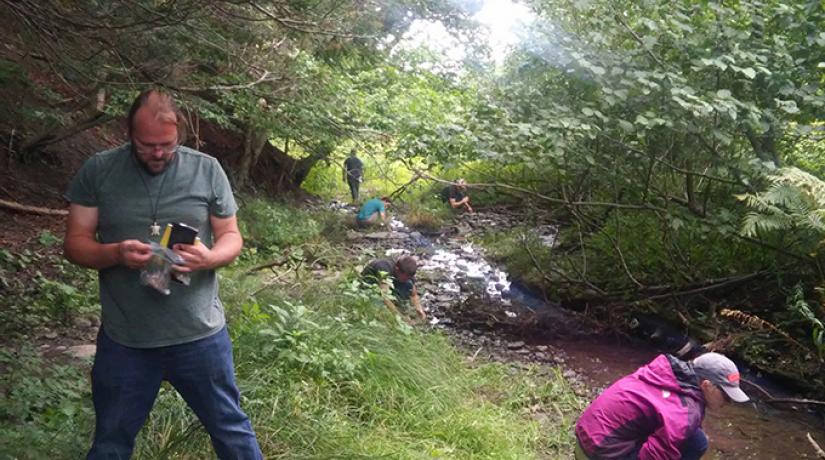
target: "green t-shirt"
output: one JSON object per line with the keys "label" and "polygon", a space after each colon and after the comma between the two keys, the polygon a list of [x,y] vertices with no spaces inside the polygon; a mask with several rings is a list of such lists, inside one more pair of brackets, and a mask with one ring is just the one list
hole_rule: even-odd
{"label": "green t-shirt", "polygon": [[[157,209],[157,223],[163,228],[169,223],[184,223],[198,229],[201,241],[211,248],[213,242],[209,216],[228,217],[235,215],[237,206],[225,173],[215,158],[185,147],[180,147],[167,168],[160,174],[152,176],[142,170],[131,152],[130,143],[115,149],[98,153],[87,160],[70,184],[65,196],[69,202],[83,206],[98,208],[99,219],[96,238],[102,243],[114,243],[129,239],[158,242],[159,237],[150,237],[153,209]],[[150,287],[141,285],[138,270],[118,265],[99,271],[100,295],[103,329],[112,340],[129,347],[150,348],[191,342],[218,332],[225,324],[223,307],[218,296],[218,280],[215,270],[193,271],[189,287],[172,281],[170,295],[164,295]]]}

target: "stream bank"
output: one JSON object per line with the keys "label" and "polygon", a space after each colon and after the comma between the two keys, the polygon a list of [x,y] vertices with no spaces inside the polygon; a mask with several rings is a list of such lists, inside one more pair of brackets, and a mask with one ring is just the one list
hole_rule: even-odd
{"label": "stream bank", "polygon": [[[653,359],[660,352],[675,352],[667,341],[656,344],[610,331],[591,322],[585,316],[539,298],[510,278],[506,271],[488,262],[483,249],[474,243],[483,231],[512,228],[521,225],[518,218],[494,212],[479,212],[472,215],[458,215],[453,225],[438,233],[422,235],[394,219],[391,231],[351,231],[347,236],[353,256],[363,258],[367,254],[378,256],[396,256],[403,253],[415,254],[420,260],[417,286],[429,318],[428,326],[442,330],[467,352],[469,360],[484,359],[514,363],[534,363],[558,369],[580,394],[593,397],[609,384]],[[728,405],[717,413],[708,412],[704,425],[710,439],[710,450],[706,458],[727,459],[759,459],[818,458],[815,449],[808,439],[809,435],[821,445],[825,445],[825,425],[821,416],[808,411],[806,407],[777,407],[762,403],[756,390],[745,387],[755,401],[744,405]],[[794,393],[745,368],[742,374],[779,396],[793,397]],[[532,225],[532,232],[546,244],[552,245],[555,229],[551,224]]]}

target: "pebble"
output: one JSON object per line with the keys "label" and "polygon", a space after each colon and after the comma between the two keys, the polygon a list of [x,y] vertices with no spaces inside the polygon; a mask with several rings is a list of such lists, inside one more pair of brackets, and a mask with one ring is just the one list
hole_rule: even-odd
{"label": "pebble", "polygon": [[406,239],[410,236],[408,234],[399,232],[374,232],[368,233],[363,235],[364,238],[373,239]]}
{"label": "pebble", "polygon": [[96,352],[96,344],[87,344],[83,345],[79,345],[70,347],[64,352],[76,358],[81,359],[89,358],[94,356]]}
{"label": "pebble", "polygon": [[514,342],[509,342],[507,343],[507,347],[512,350],[513,350],[521,348],[525,346],[525,342],[521,341],[512,341]]}

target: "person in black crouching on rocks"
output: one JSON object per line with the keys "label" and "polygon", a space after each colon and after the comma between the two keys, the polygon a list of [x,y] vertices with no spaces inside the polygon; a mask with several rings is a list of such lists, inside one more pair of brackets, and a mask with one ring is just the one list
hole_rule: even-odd
{"label": "person in black crouching on rocks", "polygon": [[370,262],[361,273],[361,277],[366,283],[379,285],[381,289],[383,300],[388,309],[397,315],[401,314],[389,294],[391,293],[393,298],[399,301],[410,301],[421,320],[426,320],[426,315],[421,305],[415,284],[415,274],[417,270],[417,262],[414,257],[407,255],[394,260],[388,259],[377,259]]}
{"label": "person in black crouching on rocks", "polygon": [[470,198],[467,193],[467,187],[464,179],[460,179],[453,185],[451,185],[444,188],[441,193],[441,197],[442,201],[448,204],[451,209],[459,209],[470,213],[474,212],[470,204]]}

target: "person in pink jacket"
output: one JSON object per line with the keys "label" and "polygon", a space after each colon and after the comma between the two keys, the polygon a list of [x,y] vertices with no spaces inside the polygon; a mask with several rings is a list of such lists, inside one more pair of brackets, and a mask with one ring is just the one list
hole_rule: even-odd
{"label": "person in pink jacket", "polygon": [[575,427],[577,460],[636,460],[700,459],[708,447],[707,438],[701,428],[706,406],[714,411],[729,401],[746,402],[749,397],[739,388],[739,372],[731,360],[719,353],[706,353],[690,361],[683,361],[671,355],[660,355],[648,364],[615,382],[597,397],[580,416]]}

